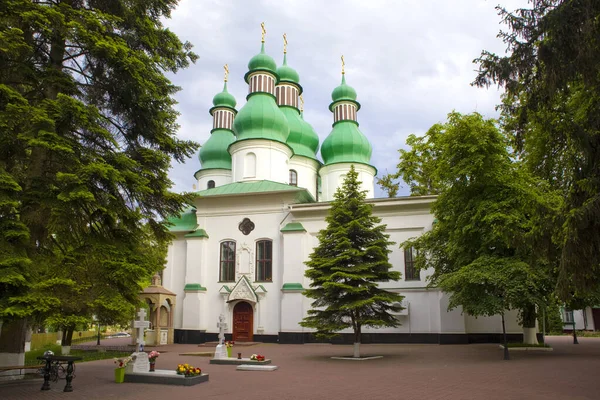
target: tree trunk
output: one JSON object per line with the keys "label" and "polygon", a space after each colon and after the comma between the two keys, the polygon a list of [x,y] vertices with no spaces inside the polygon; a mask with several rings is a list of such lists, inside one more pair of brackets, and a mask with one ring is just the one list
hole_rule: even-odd
{"label": "tree trunk", "polygon": [[63,333],[61,341],[61,351],[62,355],[69,355],[72,341],[73,332],[75,327],[73,326],[67,326],[63,328]]}
{"label": "tree trunk", "polygon": [[577,335],[576,332],[576,326],[574,321],[573,323],[573,344],[579,344],[578,341]]}
{"label": "tree trunk", "polygon": [[[0,367],[5,366],[24,365],[25,359],[24,349],[25,345],[26,333],[28,328],[26,320],[22,319],[23,320],[9,321],[3,321],[0,334]],[[14,370],[6,372],[10,375],[14,374],[19,375],[21,370]]]}
{"label": "tree trunk", "polygon": [[510,359],[509,355],[507,338],[505,326],[505,322],[504,313],[501,314],[502,318],[503,340],[504,344],[504,360],[508,360]]}
{"label": "tree trunk", "polygon": [[353,358],[360,358],[360,354],[361,334],[361,328],[360,324],[357,324],[356,327],[354,334],[353,356]]}
{"label": "tree trunk", "polygon": [[537,315],[536,312],[535,305],[532,304],[522,309],[522,314],[523,338],[523,343],[528,344],[532,344],[537,345],[538,343],[537,337],[536,320]]}

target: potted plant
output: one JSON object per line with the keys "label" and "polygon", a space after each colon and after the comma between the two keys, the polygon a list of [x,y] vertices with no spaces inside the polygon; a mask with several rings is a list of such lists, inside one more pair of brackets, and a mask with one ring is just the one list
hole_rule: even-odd
{"label": "potted plant", "polygon": [[115,369],[115,382],[118,383],[122,383],[124,382],[125,372],[125,368],[132,360],[132,356],[127,356],[129,357],[120,358],[116,358],[115,357],[114,362],[117,366]]}
{"label": "potted plant", "polygon": [[161,354],[157,351],[154,350],[149,353],[148,357],[150,365],[150,372],[154,372],[155,370],[155,364],[156,360],[160,355]]}
{"label": "potted plant", "polygon": [[227,357],[231,358],[232,356],[232,348],[235,343],[234,341],[227,341],[225,342],[227,353]]}

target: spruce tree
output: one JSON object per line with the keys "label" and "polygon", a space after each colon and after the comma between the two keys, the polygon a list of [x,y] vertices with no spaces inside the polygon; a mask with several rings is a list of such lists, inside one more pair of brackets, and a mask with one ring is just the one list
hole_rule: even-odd
{"label": "spruce tree", "polygon": [[50,1],[4,0],[0,9],[0,318],[3,322],[0,338],[0,365],[3,352],[22,356],[26,324],[40,324],[50,319],[60,324],[67,333],[79,322],[108,310],[123,315],[121,304],[135,305],[143,284],[163,265],[146,250],[153,244],[164,245],[170,238],[165,219],[177,213],[193,199],[191,195],[171,193],[168,171],[173,161],[183,161],[195,152],[198,144],[178,138],[174,95],[179,90],[165,75],[175,73],[197,59],[189,43],[183,42],[162,24],[177,4],[177,0],[54,0]]}
{"label": "spruce tree", "polygon": [[354,357],[360,357],[360,349],[361,335],[363,327],[395,327],[401,325],[391,312],[399,312],[402,308],[398,303],[405,297],[378,287],[380,282],[395,281],[401,278],[400,272],[393,271],[388,259],[389,247],[394,244],[385,233],[386,225],[380,225],[381,219],[372,215],[372,205],[365,202],[366,192],[361,190],[358,175],[353,165],[342,186],[335,193],[329,214],[326,218],[327,227],[319,232],[319,244],[310,255],[305,275],[313,281],[304,294],[313,300],[311,309],[301,323],[303,327],[315,328],[317,337],[330,337],[347,328],[352,328],[354,333]]}

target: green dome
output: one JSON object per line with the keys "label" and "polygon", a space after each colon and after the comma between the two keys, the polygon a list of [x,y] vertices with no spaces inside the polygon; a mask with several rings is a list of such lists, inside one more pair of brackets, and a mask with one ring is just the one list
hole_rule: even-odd
{"label": "green dome", "polygon": [[285,106],[280,108],[287,119],[289,125],[290,131],[289,135],[287,139],[287,143],[292,149],[295,155],[302,156],[317,160],[316,154],[319,144],[319,140],[318,136],[310,124],[305,121],[298,110],[292,107]]}
{"label": "green dome", "polygon": [[278,68],[276,72],[279,76],[280,82],[288,82],[296,84],[299,84],[300,78],[298,72],[292,68],[287,65],[287,54],[284,55],[283,65]]}
{"label": "green dome", "polygon": [[345,75],[342,75],[342,80],[341,84],[334,89],[331,96],[333,102],[337,102],[343,100],[356,101],[357,95],[356,91],[350,86],[346,84]]}
{"label": "green dome", "polygon": [[211,136],[201,148],[198,157],[203,169],[227,169],[231,170],[232,166],[231,165],[232,161],[231,156],[228,151],[228,146],[235,141],[235,136],[230,130],[218,128],[212,131]]}
{"label": "green dome", "polygon": [[358,124],[353,121],[345,120],[334,124],[333,129],[321,146],[321,154],[325,165],[344,162],[355,163],[360,163],[369,165],[372,151],[372,148],[368,140],[365,136],[358,128]]}
{"label": "green dome", "polygon": [[247,77],[251,73],[257,71],[266,71],[271,73],[276,74],[277,67],[274,59],[265,53],[265,47],[263,42],[261,48],[261,52],[253,57],[248,64],[248,72],[245,77],[247,83],[248,81]]}
{"label": "green dome", "polygon": [[256,92],[248,95],[247,102],[239,111],[233,123],[233,128],[238,140],[255,139],[266,139],[286,143],[290,130],[287,120],[283,113],[277,105],[273,96],[263,92]]}
{"label": "green dome", "polygon": [[227,82],[224,83],[223,91],[215,95],[213,99],[213,107],[226,107],[234,109],[237,103],[233,95],[230,94],[227,90]]}

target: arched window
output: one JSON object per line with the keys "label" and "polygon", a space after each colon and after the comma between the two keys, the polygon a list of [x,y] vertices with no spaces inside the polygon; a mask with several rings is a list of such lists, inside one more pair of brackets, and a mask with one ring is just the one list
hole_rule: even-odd
{"label": "arched window", "polygon": [[262,240],[257,242],[256,247],[256,281],[271,282],[272,280],[272,240]]}
{"label": "arched window", "polygon": [[416,250],[413,248],[405,248],[404,251],[405,273],[405,281],[413,280],[418,281],[420,280],[420,271],[415,269],[415,262]]}
{"label": "arched window", "polygon": [[293,186],[297,186],[298,185],[297,178],[297,173],[295,170],[291,169],[290,171],[289,169],[289,185]]}
{"label": "arched window", "polygon": [[215,181],[213,180],[209,180],[207,184],[207,189],[210,189],[215,188]]}
{"label": "arched window", "polygon": [[256,155],[253,153],[248,153],[245,155],[244,162],[244,177],[247,178],[252,178],[256,176]]}
{"label": "arched window", "polygon": [[235,281],[235,259],[236,243],[233,241],[225,241],[220,243],[220,282],[231,282]]}

